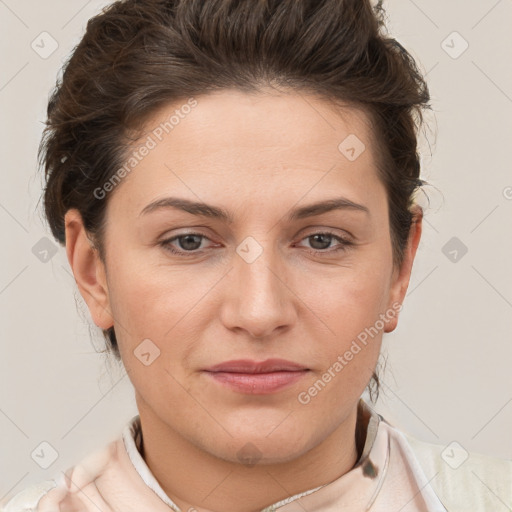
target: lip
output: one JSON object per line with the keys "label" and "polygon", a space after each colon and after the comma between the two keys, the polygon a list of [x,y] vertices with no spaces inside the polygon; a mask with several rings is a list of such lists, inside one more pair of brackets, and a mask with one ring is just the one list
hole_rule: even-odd
{"label": "lip", "polygon": [[221,363],[213,366],[205,370],[206,374],[219,384],[226,386],[235,391],[248,394],[270,394],[284,389],[291,386],[309,372],[309,369],[299,364],[289,361],[281,359],[268,359],[261,362],[249,360],[234,360]]}
{"label": "lip", "polygon": [[304,366],[284,359],[272,358],[259,362],[246,359],[226,361],[207,368],[206,371],[213,372],[221,372],[246,373],[254,374],[275,372],[284,371],[292,371],[307,370],[308,368]]}

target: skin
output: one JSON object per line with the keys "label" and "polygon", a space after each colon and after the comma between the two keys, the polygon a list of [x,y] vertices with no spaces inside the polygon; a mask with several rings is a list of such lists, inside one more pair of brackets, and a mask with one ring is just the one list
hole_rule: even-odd
{"label": "skin", "polygon": [[[65,216],[67,253],[78,286],[96,325],[105,330],[114,324],[123,363],[134,386],[144,439],[144,459],[166,493],[183,510],[236,512],[257,511],[284,498],[337,479],[353,467],[358,457],[355,442],[357,404],[376,366],[383,332],[394,331],[399,315],[390,318],[380,332],[307,404],[300,403],[297,396],[311,387],[364,330],[404,298],[421,233],[422,212],[418,207],[401,268],[393,265],[386,190],[377,175],[375,148],[366,115],[347,106],[342,112],[312,95],[263,91],[253,95],[232,90],[196,97],[198,105],[127,175],[108,198],[105,238],[106,259],[103,263],[87,237],[79,212],[70,209]],[[202,369],[232,359],[264,360],[273,356],[305,365],[310,370],[290,387],[267,395],[239,393],[214,381]],[[197,216],[172,208],[161,208],[147,214],[139,214],[150,202],[170,196],[221,206],[233,216],[232,222]],[[289,222],[285,216],[294,208],[341,196],[368,208],[369,212],[341,209]],[[367,147],[355,161],[348,160],[337,147],[349,134],[355,134]],[[236,249],[250,235],[261,245],[262,253],[250,264],[237,254]],[[145,338],[159,348],[161,354],[147,366],[133,353]],[[142,141],[181,105],[173,104],[160,109],[148,122]],[[189,256],[172,255],[160,242],[190,232],[205,236],[189,240],[175,239],[167,244]],[[257,464],[248,466],[237,455],[250,443],[256,447]],[[354,245],[332,252],[341,245],[336,235],[351,239]],[[331,231],[335,237],[317,240],[311,235]]]}

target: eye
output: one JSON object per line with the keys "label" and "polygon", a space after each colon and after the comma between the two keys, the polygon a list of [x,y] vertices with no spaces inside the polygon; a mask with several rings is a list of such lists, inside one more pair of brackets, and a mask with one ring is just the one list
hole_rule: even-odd
{"label": "eye", "polygon": [[[180,256],[191,256],[203,253],[204,247],[201,247],[203,240],[209,240],[209,238],[199,233],[186,233],[166,239],[159,243],[165,250]],[[317,232],[309,235],[301,240],[309,240],[311,245],[310,249],[306,247],[311,254],[320,254],[324,253],[329,254],[339,251],[346,250],[355,244],[347,238],[342,237],[331,232]],[[338,242],[333,249],[331,245],[334,240]]]}
{"label": "eye", "polygon": [[[198,233],[187,233],[164,240],[159,244],[166,250],[174,254],[186,256],[190,253],[191,255],[203,252],[200,250],[202,239],[209,239],[205,236]],[[179,244],[179,249],[172,245],[175,240]]]}
{"label": "eye", "polygon": [[[347,238],[342,237],[331,232],[318,232],[309,235],[302,240],[309,240],[313,250],[307,251],[315,254],[325,253],[329,254],[337,251],[346,250],[355,244]],[[333,249],[327,250],[333,241],[338,241],[338,244]]]}

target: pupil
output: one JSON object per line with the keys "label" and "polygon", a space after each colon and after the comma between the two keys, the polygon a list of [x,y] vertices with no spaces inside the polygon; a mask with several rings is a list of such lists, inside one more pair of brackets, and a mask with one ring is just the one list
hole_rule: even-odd
{"label": "pupil", "polygon": [[[193,250],[199,248],[194,246],[195,245],[200,246],[200,241],[201,240],[197,241],[200,237],[197,235],[185,235],[182,237],[180,237],[180,244],[183,249],[189,250]],[[189,241],[190,242],[192,246],[189,245]],[[196,239],[194,243],[193,239]]]}
{"label": "pupil", "polygon": [[[328,247],[330,241],[331,235],[323,234],[312,235],[313,241],[312,246],[317,249],[324,249]],[[317,239],[320,239],[320,245],[324,245],[326,246],[324,247],[315,247],[315,242],[319,240]],[[321,239],[324,238],[324,243],[322,244]]]}

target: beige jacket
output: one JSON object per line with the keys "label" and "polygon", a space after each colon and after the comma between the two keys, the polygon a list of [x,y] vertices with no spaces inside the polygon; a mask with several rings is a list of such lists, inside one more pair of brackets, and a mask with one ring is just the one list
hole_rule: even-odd
{"label": "beige jacket", "polygon": [[[451,443],[448,447],[422,442],[402,432],[387,422],[360,399],[359,413],[366,427],[366,440],[361,457],[353,469],[332,482],[287,498],[266,507],[262,512],[333,512],[342,510],[349,512],[500,512],[512,511],[512,461],[498,459],[466,452],[457,443]],[[139,453],[141,439],[140,418],[136,415],[125,427],[121,436],[104,447],[92,453],[78,464],[50,480],[28,487],[0,506],[0,512],[182,512],[164,492]]]}

